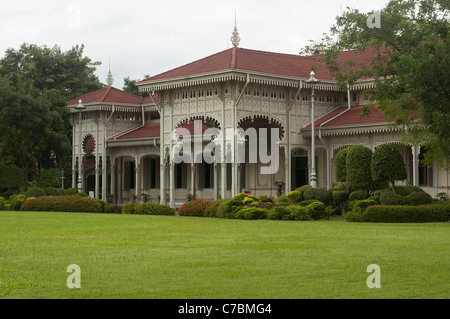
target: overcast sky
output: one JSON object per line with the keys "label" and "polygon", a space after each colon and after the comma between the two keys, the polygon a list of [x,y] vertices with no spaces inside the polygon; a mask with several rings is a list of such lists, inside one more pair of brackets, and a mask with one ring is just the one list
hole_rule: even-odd
{"label": "overcast sky", "polygon": [[389,0],[231,0],[227,1],[207,0],[192,0],[188,1],[170,0],[159,1],[129,0],[89,1],[63,0],[57,1],[51,0],[17,0],[2,3],[0,10],[0,51],[2,58],[6,49],[11,48],[19,49],[20,45],[25,42],[52,47],[57,44],[64,52],[77,44],[85,44],[84,54],[94,61],[99,61],[103,64],[97,68],[97,74],[101,82],[105,84],[110,58],[112,72],[115,79],[113,86],[121,89],[123,85],[123,78],[128,76],[132,79],[141,80],[145,74],[155,75],[226,49],[231,47],[230,39],[234,26],[235,10],[237,14],[237,26],[241,38],[240,47],[251,49],[284,53],[297,54],[311,40],[321,40],[323,33],[328,33],[338,15],[347,7],[353,7],[365,12],[382,9]]}

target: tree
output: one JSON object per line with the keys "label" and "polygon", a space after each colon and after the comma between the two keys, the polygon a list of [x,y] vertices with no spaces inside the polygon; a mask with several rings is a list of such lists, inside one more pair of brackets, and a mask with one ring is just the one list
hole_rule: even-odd
{"label": "tree", "polygon": [[[327,67],[343,87],[363,76],[375,79],[375,88],[366,93],[373,104],[365,110],[368,114],[373,107],[379,107],[393,124],[405,128],[405,138],[415,143],[426,143],[429,152],[428,163],[435,160],[450,168],[450,76],[450,32],[450,22],[449,18],[450,2],[446,0],[391,0],[381,12],[373,12],[363,13],[356,9],[350,8],[336,19],[336,24],[331,29],[331,35],[326,35],[321,41],[305,48],[304,53],[322,53]],[[361,64],[340,59],[340,54],[345,50],[365,51],[371,49],[377,53],[370,64]],[[374,27],[370,19],[378,16],[381,22],[380,28]]]}
{"label": "tree", "polygon": [[5,52],[5,56],[0,61],[0,149],[2,157],[8,157],[10,161],[22,168],[24,183],[32,166],[37,163],[39,168],[53,168],[55,159],[60,167],[71,160],[72,127],[69,121],[69,114],[66,101],[103,87],[95,73],[96,67],[101,62],[93,62],[90,58],[83,56],[84,46],[75,46],[64,53],[57,45],[52,48],[23,43],[18,50],[10,48]]}
{"label": "tree", "polygon": [[16,74],[11,81],[0,77],[0,133],[1,137],[0,148],[4,156],[9,156],[14,159],[14,163],[22,169],[23,184],[26,186],[28,177],[28,170],[36,162],[39,145],[45,137],[48,126],[50,115],[48,108],[43,99],[35,88],[31,86],[30,81],[25,80]]}
{"label": "tree", "polygon": [[394,192],[395,192],[395,181],[404,180],[408,177],[407,176],[406,167],[402,155],[396,148],[389,144],[383,144],[376,148],[373,153],[371,165],[372,179],[379,181],[384,181],[389,182]]}
{"label": "tree", "polygon": [[[137,85],[136,86],[137,80],[131,80],[130,77],[126,77],[125,79],[124,77],[124,83],[123,90],[130,93],[143,97],[146,97],[150,95],[150,93],[148,92],[139,92],[139,89]],[[144,78],[148,78],[151,76],[147,75],[144,75]]]}

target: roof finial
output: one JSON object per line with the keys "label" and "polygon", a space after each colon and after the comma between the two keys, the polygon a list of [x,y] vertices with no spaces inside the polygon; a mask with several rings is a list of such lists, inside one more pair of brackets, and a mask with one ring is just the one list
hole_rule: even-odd
{"label": "roof finial", "polygon": [[240,38],[239,33],[237,29],[236,16],[236,11],[235,13],[235,25],[234,30],[232,34],[231,41],[234,47],[236,47],[238,46],[240,42]]}
{"label": "roof finial", "polygon": [[108,86],[112,86],[112,85],[114,81],[114,79],[111,72],[111,63],[109,58],[109,72],[107,78],[107,84]]}

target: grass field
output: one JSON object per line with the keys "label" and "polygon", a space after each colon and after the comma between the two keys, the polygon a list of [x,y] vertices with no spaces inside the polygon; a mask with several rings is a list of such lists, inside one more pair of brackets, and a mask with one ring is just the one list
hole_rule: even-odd
{"label": "grass field", "polygon": [[[409,224],[386,224],[350,223],[342,219],[302,222],[261,220],[255,221],[184,217],[26,212],[0,212],[0,298],[93,298],[205,299],[239,299],[406,298],[449,298],[450,242],[450,223]],[[368,289],[366,282],[368,276],[367,267],[372,264],[379,264],[381,272],[381,289]],[[69,264],[78,264],[81,269],[81,289],[68,289],[67,284]]]}

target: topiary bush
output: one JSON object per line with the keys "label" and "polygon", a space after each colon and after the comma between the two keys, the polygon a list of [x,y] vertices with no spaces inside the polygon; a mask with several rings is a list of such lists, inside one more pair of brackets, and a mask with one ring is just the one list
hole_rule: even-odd
{"label": "topiary bush", "polygon": [[47,196],[46,191],[45,193],[44,189],[37,187],[30,187],[25,193],[25,195],[27,198],[32,197],[36,197]]}
{"label": "topiary bush", "polygon": [[346,167],[346,161],[347,153],[349,148],[346,148],[339,151],[336,156],[335,163],[335,177],[337,181],[341,182],[345,182],[347,173],[346,172],[347,168]]}
{"label": "topiary bush", "polygon": [[299,202],[303,201],[303,197],[301,192],[299,191],[292,191],[287,194],[288,203],[289,202],[291,204],[299,203]]}
{"label": "topiary bush", "polygon": [[291,214],[287,207],[282,207],[278,206],[269,211],[268,218],[272,220],[290,220],[291,218]]}
{"label": "topiary bush", "polygon": [[273,196],[270,197],[266,195],[261,195],[258,199],[259,203],[260,202],[272,203],[272,205],[275,201]]}
{"label": "topiary bush", "polygon": [[235,218],[241,219],[252,220],[261,219],[265,219],[267,218],[269,214],[269,210],[263,208],[253,207],[250,207],[239,210],[235,215]]}
{"label": "topiary bush", "polygon": [[303,196],[304,200],[317,200],[325,204],[325,205],[329,205],[331,202],[331,193],[326,190],[322,188],[308,188],[303,192]]}
{"label": "topiary bush", "polygon": [[290,204],[289,201],[288,196],[286,195],[282,195],[280,196],[275,200],[275,204],[278,205],[285,206]]}
{"label": "topiary bush", "polygon": [[302,195],[303,197],[303,192],[308,189],[310,189],[313,187],[309,185],[304,185],[300,187],[299,186],[296,190],[295,188],[295,191],[299,191]]}
{"label": "topiary bush", "polygon": [[311,218],[311,219],[316,220],[318,220],[326,216],[327,214],[326,205],[321,202],[314,202],[305,207],[308,211]]}
{"label": "topiary bush", "polygon": [[404,197],[404,204],[407,205],[414,206],[432,204],[433,202],[433,198],[428,193],[421,191],[417,192],[413,192],[408,195]]}
{"label": "topiary bush", "polygon": [[380,204],[383,205],[404,205],[405,202],[404,201],[403,197],[400,195],[396,194],[390,190],[385,190],[387,191],[382,192],[380,196]]}
{"label": "topiary bush", "polygon": [[350,201],[361,200],[367,199],[369,196],[369,195],[368,191],[364,190],[358,190],[351,192],[349,195],[349,199]]}
{"label": "topiary bush", "polygon": [[230,199],[223,202],[218,208],[216,216],[220,218],[231,218],[229,219],[235,218],[235,214],[244,207],[242,202],[238,200],[234,199]]}
{"label": "topiary bush", "polygon": [[65,193],[64,189],[60,188],[50,187],[45,187],[47,188],[43,188],[47,196],[61,196],[65,194]]}
{"label": "topiary bush", "polygon": [[349,194],[347,190],[335,190],[331,192],[332,200],[332,204],[339,209],[340,214],[344,213],[349,199]]}
{"label": "topiary bush", "polygon": [[302,221],[306,221],[311,220],[311,216],[309,210],[305,207],[297,205],[293,205],[287,208],[290,214],[290,218],[291,220]]}
{"label": "topiary bush", "polygon": [[347,152],[346,161],[346,185],[350,188],[354,190],[363,189],[368,189],[372,186],[373,182],[372,178],[371,167],[372,155],[373,153],[371,149],[363,145],[356,145],[349,148]]}
{"label": "topiary bush", "polygon": [[248,205],[253,203],[255,201],[253,200],[255,199],[251,198],[248,197],[244,199],[243,202],[244,205]]}

